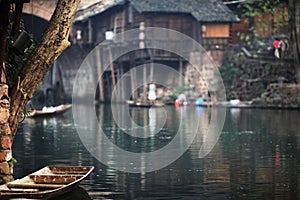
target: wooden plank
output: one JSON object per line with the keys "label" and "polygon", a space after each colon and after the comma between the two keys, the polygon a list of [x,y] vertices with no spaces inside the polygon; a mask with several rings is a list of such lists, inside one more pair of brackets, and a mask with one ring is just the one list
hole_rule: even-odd
{"label": "wooden plank", "polygon": [[229,28],[230,28],[228,24],[206,24],[205,27],[205,32],[203,29],[203,37],[227,37],[231,36],[229,34]]}
{"label": "wooden plank", "polygon": [[80,175],[30,175],[30,177],[35,183],[40,184],[68,184],[72,182],[82,178],[84,176]]}
{"label": "wooden plank", "polygon": [[49,168],[52,172],[54,174],[86,174],[88,171],[89,173],[90,167],[52,167],[50,166]]}
{"label": "wooden plank", "polygon": [[19,184],[10,183],[6,184],[8,188],[12,188],[29,189],[57,189],[62,187],[65,185],[53,184]]}

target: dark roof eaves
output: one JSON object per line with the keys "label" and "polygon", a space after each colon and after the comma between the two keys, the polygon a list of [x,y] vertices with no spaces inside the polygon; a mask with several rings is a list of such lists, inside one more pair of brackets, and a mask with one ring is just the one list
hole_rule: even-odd
{"label": "dark roof eaves", "polygon": [[[78,16],[75,15],[73,22],[81,21],[85,21],[89,18],[104,12],[112,8],[125,3],[128,1],[126,0],[119,0],[119,1],[107,6],[103,5],[102,2],[99,2],[94,4],[88,8],[87,9],[91,10],[92,13],[88,13],[89,11],[86,12]],[[81,12],[85,12],[82,9],[78,11]],[[98,8],[97,9],[97,4],[100,7]],[[92,12],[94,11],[91,9],[95,9],[96,11]],[[96,8],[93,8],[94,7]]]}
{"label": "dark roof eaves", "polygon": [[[138,5],[137,7],[134,2],[136,1],[126,0],[116,0],[118,1],[113,3],[113,4],[105,6],[103,3],[101,7],[101,2],[94,4],[88,8],[91,11],[84,12],[84,9],[79,11],[83,13],[78,16],[75,17],[74,22],[80,21],[84,21],[91,17],[104,12],[116,6],[124,4],[129,1],[131,6],[138,12],[141,13],[176,13],[189,14],[195,18],[198,22],[206,22],[204,23],[213,22],[219,22],[228,23],[239,22],[240,20],[235,16],[230,16],[230,18],[225,17],[223,18],[219,16],[215,16],[220,19],[214,19],[214,17],[210,18],[212,19],[203,19],[208,17],[204,16],[199,16],[199,14],[195,13],[195,11],[188,12],[182,11],[174,11],[158,10],[154,10],[140,9]],[[231,12],[231,15],[234,15],[230,9],[228,7],[225,12]],[[99,8],[96,8],[98,4]]]}

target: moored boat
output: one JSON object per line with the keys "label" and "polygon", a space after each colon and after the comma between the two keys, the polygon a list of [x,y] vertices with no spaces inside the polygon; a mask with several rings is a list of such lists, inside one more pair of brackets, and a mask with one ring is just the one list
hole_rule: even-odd
{"label": "moored boat", "polygon": [[205,107],[218,107],[235,108],[253,108],[255,107],[252,103],[251,101],[243,102],[239,100],[229,100],[231,101],[226,101],[218,102],[215,104],[214,104],[211,102],[202,102],[200,103],[196,102],[197,107],[198,106]]}
{"label": "moored boat", "polygon": [[165,104],[161,102],[156,102],[153,104],[152,104],[149,102],[139,102],[131,101],[127,101],[127,104],[131,107],[141,107],[146,108],[157,107],[161,107],[165,106]]}
{"label": "moored boat", "polygon": [[58,115],[58,114],[62,114],[71,108],[73,106],[70,104],[63,104],[58,106],[52,107],[45,107],[41,110],[33,110],[29,113],[27,117],[42,117]]}
{"label": "moored boat", "polygon": [[47,199],[59,196],[70,191],[78,186],[80,182],[89,175],[94,168],[93,166],[75,166],[71,167],[67,166],[47,166],[39,170],[20,179],[18,179],[0,186],[0,198],[1,200],[17,198],[36,199]]}

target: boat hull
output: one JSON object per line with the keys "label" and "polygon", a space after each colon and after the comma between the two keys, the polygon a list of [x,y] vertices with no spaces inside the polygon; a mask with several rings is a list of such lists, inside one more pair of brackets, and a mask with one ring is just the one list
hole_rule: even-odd
{"label": "boat hull", "polygon": [[0,199],[22,198],[31,199],[48,199],[59,196],[71,191],[79,185],[81,181],[89,175],[94,168],[93,166],[78,167],[63,167],[47,166],[35,172],[24,177],[0,186]]}
{"label": "boat hull", "polygon": [[34,117],[49,117],[58,115],[62,114],[71,108],[73,106],[70,104],[62,104],[64,105],[60,105],[52,108],[53,109],[43,110],[45,111],[41,110],[33,110],[27,117],[33,118]]}

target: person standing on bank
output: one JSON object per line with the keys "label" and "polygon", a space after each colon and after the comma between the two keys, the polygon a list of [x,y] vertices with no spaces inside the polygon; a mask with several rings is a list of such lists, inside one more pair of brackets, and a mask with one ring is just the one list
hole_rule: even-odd
{"label": "person standing on bank", "polygon": [[280,49],[279,51],[280,46],[280,42],[277,37],[276,39],[275,37],[274,43],[273,41],[274,51],[274,56],[279,59],[280,57],[280,51],[279,53]]}
{"label": "person standing on bank", "polygon": [[288,49],[288,43],[287,38],[284,38],[280,40],[280,46],[281,52],[280,57],[282,58],[286,57],[286,53]]}
{"label": "person standing on bank", "polygon": [[152,104],[154,104],[156,99],[156,95],[155,91],[156,87],[155,84],[152,83],[150,84],[149,85],[148,98],[150,102],[150,104],[154,105]]}
{"label": "person standing on bank", "polygon": [[217,92],[218,90],[218,81],[216,77],[217,76],[213,76],[213,78],[209,80],[208,90],[207,94],[210,99],[212,105],[216,105],[218,102]]}

